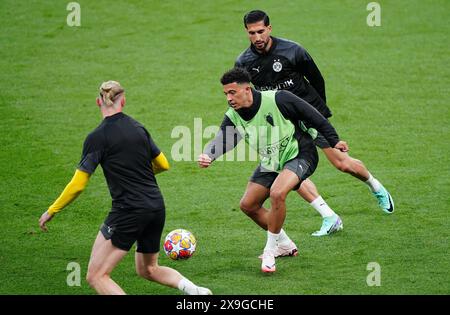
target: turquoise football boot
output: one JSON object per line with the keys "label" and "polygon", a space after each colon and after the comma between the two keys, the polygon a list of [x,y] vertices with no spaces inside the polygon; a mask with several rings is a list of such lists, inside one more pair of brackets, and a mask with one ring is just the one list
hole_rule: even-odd
{"label": "turquoise football boot", "polygon": [[317,231],[311,234],[313,236],[324,236],[329,235],[335,232],[339,231],[343,229],[343,223],[341,219],[338,215],[334,214],[335,215],[323,218],[323,222],[321,228]]}
{"label": "turquoise football boot", "polygon": [[381,189],[377,192],[373,192],[373,195],[377,198],[380,208],[386,213],[390,214],[394,212],[394,203],[392,198],[388,191],[382,186],[381,185]]}

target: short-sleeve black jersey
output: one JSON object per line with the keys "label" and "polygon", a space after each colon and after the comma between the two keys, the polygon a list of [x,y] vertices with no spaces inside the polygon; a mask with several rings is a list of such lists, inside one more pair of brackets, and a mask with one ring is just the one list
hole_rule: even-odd
{"label": "short-sleeve black jersey", "polygon": [[112,198],[112,205],[113,209],[136,210],[160,210],[164,208],[163,198],[156,181],[151,164],[152,159],[159,155],[160,151],[153,141],[148,131],[137,121],[123,113],[119,113],[106,117],[98,127],[88,135],[84,143],[82,157],[77,169],[92,174],[98,165],[101,164]]}
{"label": "short-sleeve black jersey", "polygon": [[257,51],[253,45],[240,54],[235,63],[235,66],[244,68],[250,73],[252,83],[256,89],[261,91],[268,90],[287,90],[303,99],[315,107],[326,119],[332,115],[330,110],[326,104],[325,84],[322,76],[312,58],[304,48],[298,44],[292,41],[280,38],[272,37],[272,45],[269,51],[262,54]]}

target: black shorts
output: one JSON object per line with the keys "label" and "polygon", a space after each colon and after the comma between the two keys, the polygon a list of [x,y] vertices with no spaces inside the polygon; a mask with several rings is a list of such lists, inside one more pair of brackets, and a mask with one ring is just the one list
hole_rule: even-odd
{"label": "black shorts", "polygon": [[111,239],[113,245],[118,248],[124,250],[129,251],[137,240],[137,252],[144,253],[159,253],[161,237],[165,221],[165,208],[159,211],[141,210],[134,210],[112,209],[102,225],[100,229],[103,235],[107,240]]}
{"label": "black shorts", "polygon": [[[313,174],[318,164],[319,159],[316,147],[312,146],[306,150],[302,150],[299,156],[285,163],[282,169],[288,169],[295,173],[298,177],[301,182],[292,189],[297,191],[302,181],[306,179]],[[272,185],[279,173],[268,170],[259,165],[255,170],[250,179],[250,181],[261,185],[269,189]]]}

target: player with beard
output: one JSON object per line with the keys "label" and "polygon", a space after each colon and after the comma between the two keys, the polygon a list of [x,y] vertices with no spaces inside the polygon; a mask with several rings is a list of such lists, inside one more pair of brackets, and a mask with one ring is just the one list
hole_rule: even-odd
{"label": "player with beard", "polygon": [[[244,17],[244,25],[249,39],[251,43],[250,47],[241,53],[235,62],[235,66],[244,68],[251,73],[251,81],[255,88],[260,91],[271,90],[288,90],[306,101],[316,108],[325,118],[333,116],[326,102],[325,82],[317,66],[312,58],[303,47],[292,41],[271,36],[272,27],[268,16],[264,11],[255,10],[247,13]],[[306,123],[300,125],[311,134],[315,143],[323,152],[332,165],[339,170],[349,174],[367,184],[373,194],[376,198],[381,209],[388,214],[394,213],[394,203],[390,194],[384,187],[368,170],[363,162],[350,156],[347,152],[343,152],[332,147],[323,136]],[[311,234],[315,236],[329,235],[330,227],[340,219],[321,197],[312,181],[308,179],[302,183],[298,193],[316,209],[324,217],[321,229]],[[244,200],[242,210],[251,216],[258,212],[267,210]]]}

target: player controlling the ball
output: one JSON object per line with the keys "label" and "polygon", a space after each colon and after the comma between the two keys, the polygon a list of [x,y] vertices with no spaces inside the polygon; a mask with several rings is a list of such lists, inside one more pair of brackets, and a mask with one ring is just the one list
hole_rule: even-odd
{"label": "player controlling the ball", "polygon": [[[287,249],[289,255],[296,255],[297,248],[282,228],[286,214],[286,197],[291,190],[298,190],[302,181],[312,175],[318,164],[318,153],[311,136],[299,126],[298,121],[303,121],[314,127],[325,137],[332,147],[344,152],[349,151],[346,142],[340,140],[334,128],[325,117],[307,102],[288,91],[265,91],[259,92],[250,86],[250,75],[245,69],[237,67],[225,73],[221,79],[224,93],[230,107],[226,113],[216,138],[209,143],[203,154],[199,155],[198,162],[200,167],[205,168],[221,155],[234,148],[240,139],[244,138],[248,144],[258,152],[261,162],[251,177],[244,195],[248,199],[262,208],[265,200],[270,198],[271,206],[270,211],[254,211],[257,215],[251,217],[258,225],[267,231],[267,242],[263,252],[261,270],[265,272],[275,272],[275,257],[284,256]],[[338,229],[342,226],[339,221],[332,228]]]}
{"label": "player controlling the ball", "polygon": [[[327,102],[325,90],[325,81],[314,60],[304,47],[292,41],[272,36],[272,28],[269,17],[263,10],[253,10],[245,14],[243,21],[247,36],[250,42],[250,46],[240,54],[236,61],[234,66],[245,68],[251,75],[251,82],[257,90],[270,90],[283,89],[288,90],[306,101],[314,107],[326,118],[330,118],[332,114]],[[370,172],[362,161],[353,157],[346,153],[334,149],[321,134],[310,129],[314,134],[314,143],[320,149],[335,168],[356,178],[367,185],[374,196],[378,201],[379,207],[386,213],[391,215],[394,211],[394,202],[392,197],[383,185]],[[311,180],[307,179],[302,184],[298,192],[305,200],[319,212],[323,219],[321,229],[311,234],[315,236],[321,236],[330,235],[331,227],[342,220],[328,205],[320,195],[315,185]],[[253,212],[255,206],[249,202],[241,209],[247,214]]]}
{"label": "player controlling the ball", "polygon": [[173,288],[177,288],[189,295],[212,295],[209,289],[197,286],[174,269],[158,265],[158,257],[161,237],[165,220],[165,206],[163,198],[155,178],[155,174],[169,169],[169,164],[163,153],[159,150],[146,128],[134,119],[122,112],[125,101],[125,92],[119,82],[107,81],[101,85],[97,103],[104,119],[97,128],[88,135],[84,143],[82,157],[74,176],[57,200],[44,212],[39,220],[39,224],[42,230],[47,231],[46,223],[52,219],[57,213],[75,199],[84,189],[99,164],[101,165],[112,197],[112,209],[101,227],[93,246],[87,272],[87,282],[98,294],[125,294],[121,287],[111,279],[110,274],[116,266],[128,252],[134,243],[138,242],[135,257],[136,269],[139,276]]}

